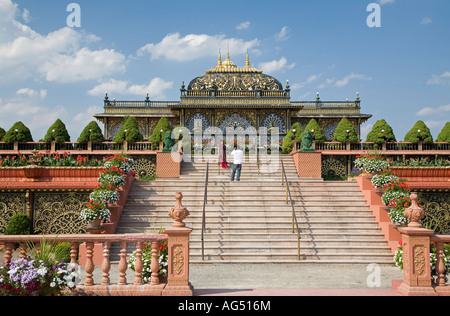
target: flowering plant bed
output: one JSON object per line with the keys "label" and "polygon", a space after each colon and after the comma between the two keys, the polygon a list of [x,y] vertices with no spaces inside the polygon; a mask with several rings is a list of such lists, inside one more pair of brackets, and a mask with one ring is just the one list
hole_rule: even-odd
{"label": "flowering plant bed", "polygon": [[126,174],[130,173],[132,168],[134,167],[134,161],[121,155],[116,155],[106,158],[103,169],[100,172],[98,179],[98,184],[94,190],[90,195],[90,201],[86,203],[86,208],[82,210],[81,215],[82,219],[89,224],[93,223],[95,220],[99,219],[104,222],[108,221],[111,217],[111,213],[107,206],[113,204],[119,200],[119,193],[117,192],[117,188],[122,187],[126,181]]}
{"label": "flowering plant bed", "polygon": [[354,164],[355,168],[362,169],[364,169],[365,172],[370,173],[377,173],[389,168],[389,164],[384,158],[379,155],[373,154],[363,154],[358,156],[357,156],[355,161]]}
{"label": "flowering plant bed", "polygon": [[[148,283],[151,279],[152,269],[151,271],[152,251],[152,247],[151,243],[147,243],[142,245],[142,260],[143,264],[142,277],[144,282]],[[159,246],[158,261],[160,266],[159,275],[162,276],[167,276],[168,258],[168,248],[167,241],[160,241]],[[129,268],[135,271],[136,251],[134,251],[130,256],[128,263]],[[159,234],[165,234],[161,229]]]}
{"label": "flowering plant bed", "polygon": [[68,264],[63,261],[56,260],[56,251],[57,245],[46,243],[44,239],[40,244],[41,245],[39,251],[31,242],[29,245],[29,252],[26,257],[11,261],[0,267],[0,296],[47,296],[62,295],[68,290],[75,288],[78,282],[80,282],[78,265],[74,264]]}

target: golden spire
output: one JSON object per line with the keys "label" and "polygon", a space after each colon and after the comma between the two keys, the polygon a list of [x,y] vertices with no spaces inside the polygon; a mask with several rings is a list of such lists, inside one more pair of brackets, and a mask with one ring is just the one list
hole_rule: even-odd
{"label": "golden spire", "polygon": [[230,60],[229,51],[229,49],[227,52],[227,56],[226,60],[222,63],[223,67],[231,67],[236,68],[237,66]]}
{"label": "golden spire", "polygon": [[223,67],[221,59],[221,53],[219,49],[219,58],[217,66],[219,69],[219,67]]}
{"label": "golden spire", "polygon": [[250,65],[248,52],[247,50],[246,59],[246,63],[245,68],[250,68],[251,66]]}

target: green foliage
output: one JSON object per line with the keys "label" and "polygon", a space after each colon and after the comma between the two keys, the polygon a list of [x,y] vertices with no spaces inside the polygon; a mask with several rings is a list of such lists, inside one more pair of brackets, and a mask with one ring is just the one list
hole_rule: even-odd
{"label": "green foliage", "polygon": [[333,141],[336,142],[340,142],[344,143],[347,142],[356,143],[360,141],[356,132],[356,130],[353,124],[345,118],[343,118],[338,125],[335,131]]}
{"label": "green foliage", "polygon": [[320,126],[315,119],[311,119],[310,121],[305,128],[305,131],[310,131],[313,136],[316,143],[323,143],[327,141],[327,138],[324,133],[322,128]]}
{"label": "green foliage", "polygon": [[104,142],[105,140],[102,131],[98,125],[96,121],[91,121],[84,129],[80,135],[77,141],[82,143],[85,142],[91,141],[92,142]]}
{"label": "green foliage", "polygon": [[138,125],[136,119],[130,116],[125,118],[124,122],[121,127],[121,128],[114,138],[113,142],[120,143],[126,141],[131,143],[136,142],[142,142],[143,140],[143,135],[140,133]]}
{"label": "green foliage", "polygon": [[393,130],[389,124],[383,119],[381,119],[375,123],[372,129],[368,134],[367,137],[366,142],[372,142],[377,144],[381,144],[385,142],[396,142],[396,138],[394,134]]}
{"label": "green foliage", "polygon": [[57,119],[53,125],[49,128],[45,136],[44,137],[44,142],[49,142],[54,141],[58,143],[70,142],[70,137],[65,125],[60,119]]}
{"label": "green foliage", "polygon": [[5,137],[6,131],[2,128],[0,127],[0,142],[4,141],[3,140],[4,135]]}
{"label": "green foliage", "polygon": [[32,222],[29,216],[25,214],[16,214],[11,218],[9,223],[6,229],[4,234],[7,235],[29,235],[33,234]]}
{"label": "green foliage", "polygon": [[[149,142],[153,143],[152,148],[156,149],[157,148],[160,141],[163,141],[165,133],[168,131],[172,131],[172,129],[170,123],[166,117],[162,117],[157,124],[152,134],[149,139]],[[160,131],[162,130],[163,132]]]}
{"label": "green foliage", "polygon": [[11,143],[16,141],[21,142],[33,142],[33,139],[30,131],[23,123],[19,121],[14,124],[8,131],[3,138],[3,142]]}
{"label": "green foliage", "polygon": [[422,121],[418,121],[413,127],[406,135],[404,140],[405,142],[418,143],[420,140],[424,143],[431,143],[433,142],[433,138],[429,129],[426,124]]}
{"label": "green foliage", "polygon": [[[436,142],[450,142],[450,122],[447,122],[441,131],[436,140]],[[1,131],[0,133],[0,140],[1,138]]]}
{"label": "green foliage", "polygon": [[303,129],[299,123],[295,123],[291,128],[284,140],[282,146],[282,153],[284,154],[288,154],[292,151],[293,147],[293,143],[292,139],[294,135],[293,129],[294,130],[295,129],[296,130],[295,135],[295,139],[297,143],[301,143],[301,137],[303,133]]}
{"label": "green foliage", "polygon": [[71,248],[71,243],[69,242],[65,242],[63,243],[57,244],[54,249],[54,256],[56,261],[61,262],[63,261],[67,263],[70,263],[71,259],[70,254]]}

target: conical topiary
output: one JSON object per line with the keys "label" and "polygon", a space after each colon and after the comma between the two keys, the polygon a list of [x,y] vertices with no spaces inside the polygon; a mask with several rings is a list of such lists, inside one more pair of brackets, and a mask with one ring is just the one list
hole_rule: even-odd
{"label": "conical topiary", "polygon": [[105,140],[102,131],[98,125],[96,121],[91,121],[83,130],[79,137],[77,141],[81,143],[90,141],[93,142],[104,142]]}
{"label": "conical topiary", "polygon": [[417,121],[419,122],[416,122],[412,129],[405,135],[405,137],[404,141],[406,142],[417,143],[421,141],[424,143],[431,143],[433,142],[433,138],[429,129],[426,124],[422,121]]}
{"label": "conical topiary", "polygon": [[436,138],[436,142],[450,142],[450,122],[447,122],[439,134],[437,140]]}
{"label": "conical topiary", "polygon": [[6,133],[6,131],[2,128],[0,126],[0,142],[2,142],[4,137]]}
{"label": "conical topiary", "polygon": [[44,137],[44,142],[49,142],[54,141],[58,143],[70,142],[70,137],[65,125],[60,119],[57,119],[53,125],[49,128],[45,136]]}
{"label": "conical topiary", "polygon": [[390,125],[383,119],[377,121],[372,128],[372,130],[368,133],[367,137],[366,142],[372,142],[377,144],[381,144],[385,142],[396,142],[396,138],[392,129]]}
{"label": "conical topiary", "polygon": [[165,133],[168,131],[172,131],[172,129],[170,123],[166,117],[162,117],[158,122],[149,139],[149,142],[153,143],[155,145],[152,145],[153,148],[157,148],[160,141],[163,141]]}
{"label": "conical topiary", "polygon": [[360,140],[356,132],[356,130],[353,124],[346,118],[342,118],[335,131],[333,141],[335,142],[339,142],[346,143],[344,142],[356,143],[360,141]]}
{"label": "conical topiary", "polygon": [[16,141],[21,142],[33,142],[33,139],[30,131],[21,121],[17,122],[8,130],[3,138],[3,142],[11,143]]}
{"label": "conical topiary", "polygon": [[299,123],[295,123],[291,128],[287,135],[286,136],[282,144],[282,153],[285,154],[289,154],[293,149],[293,141],[292,139],[294,135],[294,130],[296,131],[295,134],[295,139],[297,143],[301,143],[301,136],[303,132],[303,130],[300,124]]}
{"label": "conical topiary", "polygon": [[322,128],[320,126],[315,119],[311,119],[310,121],[305,128],[305,131],[310,131],[313,136],[315,142],[318,143],[323,143],[327,141],[327,138],[324,133]]}
{"label": "conical topiary", "polygon": [[142,142],[143,140],[143,135],[139,132],[139,127],[135,118],[130,116],[125,118],[120,130],[119,131],[115,136],[114,138],[114,142],[119,143],[126,141],[131,143],[136,142]]}

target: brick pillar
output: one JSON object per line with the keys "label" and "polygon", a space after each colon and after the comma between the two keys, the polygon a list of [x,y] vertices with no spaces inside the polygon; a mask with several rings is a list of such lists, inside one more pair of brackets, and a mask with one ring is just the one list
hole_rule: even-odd
{"label": "brick pillar", "polygon": [[168,237],[168,274],[167,285],[161,294],[164,296],[193,296],[193,288],[189,280],[189,237],[192,231],[192,229],[185,227],[183,220],[189,216],[189,211],[182,205],[181,201],[183,196],[180,192],[175,195],[177,201],[175,207],[169,211],[169,216],[173,218],[175,221],[171,227],[165,230]]}
{"label": "brick pillar", "polygon": [[418,197],[416,193],[412,193],[411,198],[412,204],[403,214],[411,220],[410,224],[405,228],[398,228],[402,235],[403,247],[403,260],[404,282],[398,287],[398,292],[404,295],[411,296],[435,296],[438,294],[433,290],[430,261],[430,236],[434,234],[433,230],[424,229],[419,221],[425,217],[425,213],[423,209],[418,206],[417,201]]}
{"label": "brick pillar", "polygon": [[408,296],[424,296],[437,295],[432,286],[430,260],[430,236],[435,233],[433,230],[429,230],[422,228],[408,228],[399,228],[400,233],[402,234],[403,248],[403,264],[404,278],[403,282],[398,289],[399,293]]}

